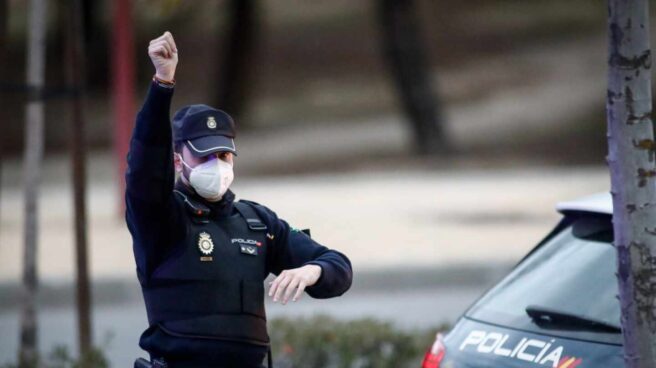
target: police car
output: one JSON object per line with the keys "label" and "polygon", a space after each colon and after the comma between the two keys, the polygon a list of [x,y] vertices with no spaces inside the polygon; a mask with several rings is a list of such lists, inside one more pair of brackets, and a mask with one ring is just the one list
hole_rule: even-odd
{"label": "police car", "polygon": [[568,202],[558,203],[557,210],[564,215],[554,229],[503,279],[486,293],[469,308],[445,337],[439,334],[425,356],[422,368],[459,368],[504,367],[545,368],[624,367],[622,355],[622,337],[620,327],[620,307],[617,299],[616,256],[613,246],[612,215],[612,201],[609,194],[603,193]]}

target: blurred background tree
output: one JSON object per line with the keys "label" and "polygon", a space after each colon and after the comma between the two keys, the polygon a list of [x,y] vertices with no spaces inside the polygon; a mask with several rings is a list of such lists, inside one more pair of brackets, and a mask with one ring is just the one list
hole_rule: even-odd
{"label": "blurred background tree", "polygon": [[[450,145],[458,152],[468,152],[456,139],[447,141],[453,122],[444,120],[453,106],[465,101],[476,101],[497,88],[511,88],[531,84],[534,76],[519,69],[496,75],[481,74],[471,86],[453,81],[453,71],[501,55],[568,37],[582,38],[602,32],[603,6],[597,2],[585,0],[568,7],[568,2],[537,0],[528,4],[519,0],[469,1],[465,4],[422,0],[402,2],[388,0],[361,2],[336,1],[329,4],[297,4],[288,0],[261,1],[194,1],[132,1],[135,30],[136,98],[140,99],[152,73],[145,57],[139,53],[153,34],[170,29],[180,41],[182,51],[191,55],[182,61],[175,106],[195,102],[214,103],[239,117],[240,131],[298,126],[335,126],[345,133],[369,120],[384,120],[391,116],[404,123],[407,153],[432,152]],[[107,149],[113,126],[107,101],[112,74],[111,68],[113,2],[84,0],[83,7],[86,51],[90,62],[87,72],[89,88],[89,143],[92,149]],[[18,106],[24,97],[18,77],[24,67],[22,48],[25,44],[24,17],[26,1],[14,1],[9,8],[7,51],[8,73],[1,83],[3,100],[10,106]],[[65,83],[54,62],[47,72],[49,95],[46,108],[51,119],[65,115],[65,103],[56,97]],[[20,121],[21,109],[9,109],[1,145],[11,156],[20,150],[23,125],[11,122]],[[48,36],[48,60],[61,60],[61,1],[51,16],[60,20],[50,25]],[[56,119],[46,127],[46,148],[56,152],[67,138]],[[371,147],[374,157],[380,147]]]}

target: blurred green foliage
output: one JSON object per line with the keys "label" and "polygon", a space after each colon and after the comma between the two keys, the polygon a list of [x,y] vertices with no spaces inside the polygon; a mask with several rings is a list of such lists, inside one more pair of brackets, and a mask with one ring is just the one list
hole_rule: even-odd
{"label": "blurred green foliage", "polygon": [[[416,367],[420,366],[425,352],[433,343],[436,333],[449,330],[449,325],[431,326],[415,330],[406,330],[395,327],[392,323],[369,318],[350,320],[342,320],[323,315],[308,318],[279,318],[270,320],[268,324],[272,345],[272,354],[275,368],[315,367],[328,368],[393,368]],[[86,357],[74,358],[66,345],[57,345],[47,354],[38,358],[37,368],[79,368],[83,367],[106,368],[111,366],[105,352],[111,337],[106,337],[101,347],[95,347]],[[1,364],[0,368],[18,368],[17,363]]]}
{"label": "blurred green foliage", "polygon": [[[63,345],[57,345],[46,355],[38,358],[38,363],[33,367],[46,368],[79,368],[83,367],[104,368],[110,367],[109,362],[105,354],[101,348],[93,348],[90,353],[77,359],[72,356],[67,346]],[[0,366],[2,368],[17,368],[18,364],[9,363]]]}
{"label": "blurred green foliage", "polygon": [[[57,345],[53,346],[49,353],[37,357],[37,361],[33,368],[108,368],[111,366],[105,352],[111,343],[114,336],[113,332],[107,332],[102,338],[100,345],[92,347],[89,353],[79,357],[75,357],[70,351],[68,345]],[[0,364],[0,368],[18,368],[18,364],[12,363]]]}
{"label": "blurred green foliage", "polygon": [[269,321],[269,331],[272,342],[272,352],[274,365],[281,368],[304,367],[344,368],[364,368],[369,367],[388,368],[419,367],[424,354],[434,341],[436,332],[449,329],[446,325],[429,327],[419,330],[401,330],[390,323],[367,318],[355,320],[340,320],[325,316],[316,316],[311,318],[291,319],[276,319]]}

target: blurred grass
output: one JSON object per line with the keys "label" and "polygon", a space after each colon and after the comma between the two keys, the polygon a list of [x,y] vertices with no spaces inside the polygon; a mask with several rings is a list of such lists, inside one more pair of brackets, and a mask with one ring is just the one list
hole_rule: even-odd
{"label": "blurred grass", "polygon": [[395,328],[391,323],[372,319],[360,319],[348,321],[339,320],[326,316],[316,316],[311,318],[291,319],[275,319],[269,322],[269,331],[272,341],[272,350],[275,366],[284,368],[303,367],[347,368],[351,367],[368,368],[396,368],[420,366],[425,352],[432,344],[438,331],[447,331],[449,326],[431,326],[420,330],[408,331]]}
{"label": "blurred grass", "polygon": [[[67,345],[55,345],[47,354],[37,357],[37,363],[31,366],[29,365],[21,368],[109,368],[111,365],[105,351],[109,342],[108,340],[102,347],[92,347],[88,353],[80,357],[75,357]],[[19,364],[9,363],[0,364],[0,368],[18,368]]]}
{"label": "blurred grass", "polygon": [[[417,330],[404,330],[394,327],[391,323],[368,318],[352,320],[340,320],[327,316],[319,315],[309,318],[292,319],[288,318],[279,318],[269,321],[269,332],[272,342],[272,354],[274,366],[280,368],[314,367],[329,368],[399,368],[420,366],[425,353],[434,341],[436,332],[446,332],[450,327],[446,325],[432,326]],[[88,356],[75,357],[67,345],[56,345],[46,354],[38,358],[38,364],[34,367],[47,368],[78,368],[82,367],[107,368],[111,366],[106,351],[112,338],[110,333],[100,347],[94,347]],[[0,363],[0,368],[18,368],[14,363]]]}

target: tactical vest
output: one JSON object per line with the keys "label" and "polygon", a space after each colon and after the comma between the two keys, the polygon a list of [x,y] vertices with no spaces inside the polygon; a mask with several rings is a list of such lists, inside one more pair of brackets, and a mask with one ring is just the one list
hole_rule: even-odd
{"label": "tactical vest", "polygon": [[269,344],[264,304],[264,280],[266,276],[266,227],[250,204],[238,202],[233,203],[239,215],[211,219],[209,208],[176,191],[176,200],[186,209],[182,217],[186,227],[186,237],[175,247],[180,251],[170,257],[154,271],[148,282],[141,284],[150,324],[156,324],[165,332],[176,337],[203,338],[243,342],[265,346]]}

